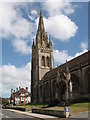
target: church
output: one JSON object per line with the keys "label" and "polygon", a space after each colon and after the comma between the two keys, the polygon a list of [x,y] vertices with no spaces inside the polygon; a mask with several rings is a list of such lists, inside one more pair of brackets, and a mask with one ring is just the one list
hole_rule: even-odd
{"label": "church", "polygon": [[89,55],[90,57],[90,53],[89,51],[67,62],[55,68],[54,67],[53,51],[51,37],[48,38],[47,32],[45,32],[44,23],[42,13],[40,10],[40,15],[39,19],[38,28],[36,35],[35,41],[33,40],[32,48],[32,52],[31,71],[31,102],[34,103],[49,103],[55,101],[53,100],[57,100],[60,102],[64,101],[63,102],[67,103],[70,101],[76,101],[80,99],[89,99],[90,97],[90,79],[89,81],[90,75],[89,71],[90,69],[90,65],[89,61],[90,61]]}

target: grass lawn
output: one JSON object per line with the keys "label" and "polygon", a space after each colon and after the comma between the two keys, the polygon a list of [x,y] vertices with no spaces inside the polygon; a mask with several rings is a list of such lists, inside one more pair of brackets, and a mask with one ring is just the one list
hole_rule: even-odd
{"label": "grass lawn", "polygon": [[81,112],[88,111],[88,107],[90,106],[90,103],[76,103],[78,104],[74,104],[70,106],[69,105],[69,110],[71,114],[78,113],[76,112]]}
{"label": "grass lawn", "polygon": [[[76,113],[81,112],[88,111],[88,106],[90,106],[90,103],[86,103],[88,102],[84,103],[76,103],[69,106],[65,106],[68,107],[71,115]],[[52,107],[46,108],[44,109],[51,110],[64,110],[64,107],[60,107],[56,106],[57,107]]]}

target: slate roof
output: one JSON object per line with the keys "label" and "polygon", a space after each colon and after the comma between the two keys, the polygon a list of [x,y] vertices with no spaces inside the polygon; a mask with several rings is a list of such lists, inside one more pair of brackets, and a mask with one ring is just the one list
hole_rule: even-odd
{"label": "slate roof", "polygon": [[[17,97],[21,95],[22,94],[26,94],[25,96],[29,96],[31,95],[28,91],[23,88],[19,88],[21,89],[12,94],[16,97]],[[27,93],[29,94],[27,95],[26,93]]]}

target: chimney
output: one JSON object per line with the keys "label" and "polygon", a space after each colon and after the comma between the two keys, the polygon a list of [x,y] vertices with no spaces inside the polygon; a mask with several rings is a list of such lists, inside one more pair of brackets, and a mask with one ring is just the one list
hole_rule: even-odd
{"label": "chimney", "polygon": [[16,88],[16,93],[18,90],[18,88]]}
{"label": "chimney", "polygon": [[21,89],[20,85],[19,87],[19,91]]}
{"label": "chimney", "polygon": [[28,87],[26,87],[26,91],[28,92]]}

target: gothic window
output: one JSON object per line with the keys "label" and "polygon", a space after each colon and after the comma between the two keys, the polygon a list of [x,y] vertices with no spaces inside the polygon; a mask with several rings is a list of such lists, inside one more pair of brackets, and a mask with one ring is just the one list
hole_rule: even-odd
{"label": "gothic window", "polygon": [[46,57],[42,56],[42,61],[41,59],[42,63],[42,66],[46,67],[45,66],[45,58]]}
{"label": "gothic window", "polygon": [[46,62],[46,66],[49,67],[49,57],[47,55]]}

